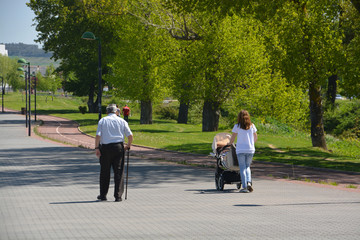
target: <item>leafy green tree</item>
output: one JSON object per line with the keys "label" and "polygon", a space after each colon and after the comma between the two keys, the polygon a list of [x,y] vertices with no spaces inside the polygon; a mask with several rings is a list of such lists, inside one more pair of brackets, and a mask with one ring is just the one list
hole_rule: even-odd
{"label": "leafy green tree", "polygon": [[159,101],[164,99],[166,91],[166,85],[162,66],[166,63],[168,53],[167,42],[162,33],[154,31],[154,29],[141,24],[137,19],[130,16],[126,16],[121,23],[121,27],[118,31],[122,37],[121,42],[113,43],[112,47],[116,54],[114,58],[113,63],[109,65],[111,68],[111,73],[107,75],[106,79],[111,82],[116,91],[121,97],[125,97],[132,100],[140,100],[141,110],[140,124],[152,124],[152,105],[154,101]]}
{"label": "leafy green tree", "polygon": [[39,72],[37,72],[36,75],[37,80],[36,85],[37,91],[50,91],[50,87],[48,83],[49,82],[45,80],[47,79]]}
{"label": "leafy green tree", "polygon": [[[42,43],[45,51],[52,51],[54,60],[61,60],[60,69],[66,76],[72,72],[76,73],[76,79],[71,79],[66,86],[69,91],[73,91],[80,96],[88,95],[88,107],[90,112],[96,112],[99,99],[94,100],[97,92],[98,74],[97,70],[98,60],[97,41],[86,41],[80,38],[85,31],[92,31],[96,36],[101,38],[102,44],[102,64],[106,67],[108,59],[111,59],[112,50],[106,46],[109,42],[119,40],[113,35],[114,31],[110,25],[99,17],[93,17],[85,5],[86,1],[66,0],[51,0],[47,1],[37,0],[32,0],[27,4],[35,13],[36,30],[39,32],[37,42]],[[105,74],[107,70],[104,66],[103,70]]]}
{"label": "leafy green tree", "polygon": [[329,76],[336,74],[341,65],[342,35],[338,25],[339,13],[338,1],[300,1],[298,2],[288,2],[277,13],[269,25],[269,28],[273,30],[276,36],[269,45],[272,47],[272,59],[273,67],[280,70],[289,81],[296,85],[300,85],[304,84],[308,86],[310,106],[311,131],[312,143],[315,147],[327,148],[324,135],[322,102],[321,87]]}
{"label": "leafy green tree", "polygon": [[17,62],[17,59],[11,59],[10,57],[6,56],[0,55],[0,76],[2,76],[4,80],[4,85],[9,84],[7,85],[11,86],[14,91],[25,88],[24,87],[24,83],[19,76],[19,71],[18,73],[17,69],[19,66]]}
{"label": "leafy green tree", "polygon": [[191,15],[179,14],[175,11],[171,11],[165,8],[162,1],[135,1],[138,3],[133,3],[136,9],[141,9],[142,12],[152,12],[152,16],[147,18],[141,17],[145,14],[140,14],[129,11],[129,14],[133,15],[143,24],[158,31],[166,32],[168,45],[167,46],[171,52],[170,56],[168,56],[168,61],[165,68],[167,73],[164,77],[169,80],[167,82],[171,89],[174,97],[178,98],[180,104],[178,116],[178,123],[187,123],[188,119],[188,113],[190,104],[200,98],[201,100],[201,94],[199,94],[199,85],[196,80],[196,70],[195,66],[196,62],[192,61],[194,54],[194,52],[198,45],[195,41],[202,39],[199,33],[202,25],[200,18],[195,18]]}
{"label": "leafy green tree", "polygon": [[342,95],[349,97],[360,97],[360,36],[360,8],[358,11],[349,1],[343,1],[342,8],[341,27],[345,32],[344,48],[345,47],[346,62],[344,70],[341,74],[340,86],[342,90]]}
{"label": "leafy green tree", "polygon": [[[170,0],[169,3],[170,7],[188,13],[192,13],[195,11],[201,11],[210,12],[214,9],[220,9],[221,14],[217,16],[224,16],[233,12],[239,12],[243,11],[253,14],[255,18],[260,20],[266,24],[268,29],[271,33],[268,37],[270,40],[268,46],[268,50],[272,57],[271,63],[274,70],[279,71],[293,84],[298,87],[308,86],[310,105],[311,131],[313,146],[318,146],[326,149],[322,119],[322,108],[321,87],[329,76],[336,75],[341,68],[343,57],[341,54],[341,38],[342,34],[339,30],[339,13],[341,12],[339,8],[340,1],[294,1],[290,0],[270,1],[217,1],[213,0],[195,1]],[[358,0],[352,0],[353,6],[358,6]]]}
{"label": "leafy green tree", "polygon": [[[169,60],[168,73],[169,71],[169,79],[168,83],[174,97],[178,99],[179,103],[179,109],[177,122],[186,124],[188,121],[189,108],[191,103],[200,98],[199,91],[200,93],[200,85],[196,81],[196,68],[195,61],[190,61],[193,59],[194,53],[196,50],[197,44],[193,42],[180,41],[176,41],[175,44],[178,47],[175,47],[173,55],[174,57]],[[169,40],[174,40],[170,38]]]}
{"label": "leafy green tree", "polygon": [[[216,9],[210,12],[202,11],[195,11],[188,14],[182,12],[178,9],[172,8],[170,12],[156,1],[138,1],[143,3],[146,2],[146,9],[151,9],[156,15],[164,21],[156,21],[156,19],[142,17],[133,13],[141,22],[147,26],[159,29],[166,29],[173,39],[187,41],[191,42],[191,45],[186,43],[178,45],[181,53],[175,61],[174,67],[175,77],[173,76],[174,93],[180,100],[181,106],[188,104],[192,97],[199,97],[203,102],[203,131],[214,131],[218,129],[220,108],[222,104],[230,95],[233,92],[249,77],[256,77],[254,71],[261,69],[260,72],[263,72],[263,65],[258,63],[265,59],[263,55],[264,48],[258,47],[262,44],[255,34],[251,35],[253,29],[249,25],[255,26],[258,23],[252,22],[252,17],[249,22],[245,22],[247,26],[242,29],[240,25],[235,25],[239,18],[233,21],[229,20],[222,22],[223,17]],[[255,50],[251,48],[249,43],[245,39],[247,38],[253,40],[253,46],[258,46]],[[237,38],[232,32],[242,31],[241,37]],[[235,39],[233,42],[221,36],[225,34],[228,39]],[[227,33],[228,24],[232,30]],[[239,55],[234,49],[238,50],[241,45]]]}
{"label": "leafy green tree", "polygon": [[63,81],[62,77],[57,73],[55,68],[51,63],[51,65],[47,67],[45,75],[43,77],[42,74],[40,72],[36,73],[37,83],[37,90],[42,91],[51,91],[53,95],[58,92],[56,91],[62,87]]}
{"label": "leafy green tree", "polygon": [[62,78],[57,74],[56,70],[52,64],[48,67],[47,66],[45,77],[47,82],[48,82],[49,89],[54,95],[57,91],[57,90],[61,88],[62,86]]}
{"label": "leafy green tree", "polygon": [[200,43],[199,51],[194,55],[198,57],[197,71],[201,89],[202,99],[204,100],[203,115],[203,131],[214,131],[218,129],[219,116],[221,105],[239,89],[248,87],[250,80],[256,81],[262,79],[264,75],[268,74],[268,61],[265,50],[264,39],[260,36],[261,28],[261,24],[249,15],[238,16],[234,14],[219,21],[210,22],[206,29],[207,33],[204,38]]}
{"label": "leafy green tree", "polygon": [[240,109],[247,109],[252,115],[272,118],[295,127],[304,129],[309,126],[308,116],[309,114],[307,95],[303,88],[300,88],[289,83],[286,78],[282,77],[280,73],[264,74],[260,80],[251,79],[247,84],[251,87],[241,89],[237,94],[235,98],[230,102],[233,107],[233,113],[238,113]]}

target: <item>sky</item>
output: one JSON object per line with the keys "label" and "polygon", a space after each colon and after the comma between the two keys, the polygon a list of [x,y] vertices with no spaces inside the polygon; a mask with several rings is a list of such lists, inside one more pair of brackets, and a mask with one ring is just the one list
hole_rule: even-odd
{"label": "sky", "polygon": [[35,16],[33,11],[25,4],[31,0],[0,0],[0,43],[14,43],[35,44],[39,46],[41,44],[33,42],[37,38],[37,33],[34,26],[32,26]]}

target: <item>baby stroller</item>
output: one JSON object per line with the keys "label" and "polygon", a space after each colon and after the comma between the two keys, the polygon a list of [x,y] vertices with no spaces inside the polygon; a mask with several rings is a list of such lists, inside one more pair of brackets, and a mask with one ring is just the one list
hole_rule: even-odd
{"label": "baby stroller", "polygon": [[217,162],[216,166],[215,175],[215,180],[216,190],[223,191],[225,184],[236,184],[237,189],[240,189],[241,185],[241,178],[240,178],[238,161],[237,159],[235,146],[229,144],[230,142],[231,135],[227,133],[220,133],[215,136],[212,146],[213,151],[214,152],[210,154],[215,157]]}

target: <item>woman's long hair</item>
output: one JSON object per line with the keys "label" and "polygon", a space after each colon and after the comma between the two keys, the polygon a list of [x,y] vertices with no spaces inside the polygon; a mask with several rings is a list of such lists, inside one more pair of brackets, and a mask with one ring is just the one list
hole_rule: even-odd
{"label": "woman's long hair", "polygon": [[247,110],[241,110],[238,115],[237,122],[238,120],[238,126],[242,129],[246,130],[250,129],[252,122],[251,124],[250,115]]}

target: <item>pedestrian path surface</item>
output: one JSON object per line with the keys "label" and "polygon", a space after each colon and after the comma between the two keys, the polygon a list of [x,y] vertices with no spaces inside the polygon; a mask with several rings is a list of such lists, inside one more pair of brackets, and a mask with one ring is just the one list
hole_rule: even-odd
{"label": "pedestrian path surface", "polygon": [[112,195],[113,185],[112,181],[107,203],[94,201],[99,191],[98,183],[99,165],[93,151],[85,149],[60,145],[27,136],[22,116],[13,114],[0,114],[0,240],[25,239],[357,239],[360,234],[360,193],[353,192],[261,178],[254,178],[254,192],[250,194],[242,194],[232,185],[227,185],[224,192],[215,191],[213,169],[186,166],[146,159],[146,157],[130,156],[128,199],[121,202],[113,202]]}
{"label": "pedestrian path surface", "polygon": [[[347,191],[356,191],[360,193],[360,173],[346,173],[339,171],[334,171],[323,169],[316,169],[307,167],[293,166],[283,164],[260,162],[255,161],[252,165],[252,173],[254,177],[270,178],[285,179],[308,179],[317,182],[321,181],[326,182],[334,182],[338,184],[337,186],[325,185],[321,187],[331,187],[340,188]],[[76,122],[57,117],[45,115],[42,115],[37,118],[41,119],[41,123],[37,128],[37,130],[42,136],[75,146],[79,146],[85,148],[94,149],[95,145],[94,138],[80,132]],[[168,151],[138,146],[134,145],[131,150],[131,155],[134,156],[148,159],[163,160],[180,163],[209,167],[214,167],[216,163],[215,159],[209,156],[193,154],[188,154]],[[358,188],[348,189],[349,184]],[[135,140],[136,145],[136,136],[134,136]]]}

